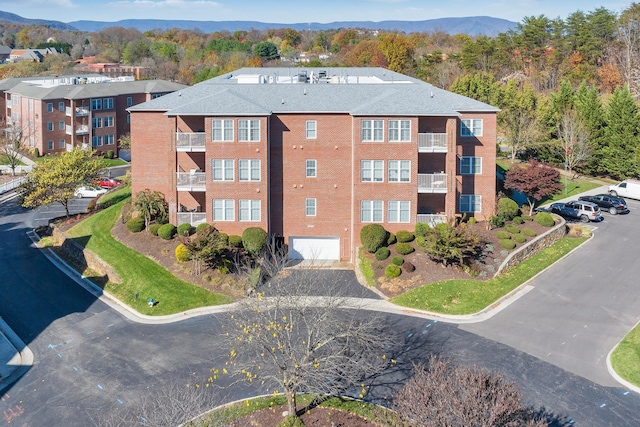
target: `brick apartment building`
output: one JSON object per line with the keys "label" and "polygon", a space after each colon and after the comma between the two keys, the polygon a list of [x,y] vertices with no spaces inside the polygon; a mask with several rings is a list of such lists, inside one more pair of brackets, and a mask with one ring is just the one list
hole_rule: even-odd
{"label": "brick apartment building", "polygon": [[117,142],[119,137],[129,132],[129,115],[127,108],[186,87],[180,84],[160,80],[134,81],[132,77],[115,79],[96,75],[54,77],[12,78],[0,81],[0,119],[4,122],[5,130],[21,132],[23,145],[31,149],[37,149],[40,155],[50,154],[71,149],[76,146],[92,147],[99,152],[106,152],[112,149],[117,155]]}
{"label": "brick apartment building", "polygon": [[496,108],[433,86],[419,80],[380,68],[281,68],[245,69],[218,77],[129,109],[131,118],[133,195],[147,188],[165,193],[172,224],[209,222],[227,234],[241,234],[246,227],[257,226],[285,238],[292,258],[332,259],[353,262],[361,228],[370,223],[381,223],[388,231],[412,230],[417,222],[437,223],[463,214],[483,220],[493,213],[495,197]]}

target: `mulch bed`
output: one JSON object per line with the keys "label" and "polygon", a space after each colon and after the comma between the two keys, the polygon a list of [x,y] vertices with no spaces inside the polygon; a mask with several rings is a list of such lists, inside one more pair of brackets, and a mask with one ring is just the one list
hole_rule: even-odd
{"label": "mulch bed", "polygon": [[[336,409],[321,407],[316,407],[300,416],[306,427],[376,427],[377,424],[351,413]],[[266,427],[275,427],[284,420],[283,413],[286,409],[286,406],[280,406],[257,411],[240,418],[224,427],[245,427],[249,426]]]}

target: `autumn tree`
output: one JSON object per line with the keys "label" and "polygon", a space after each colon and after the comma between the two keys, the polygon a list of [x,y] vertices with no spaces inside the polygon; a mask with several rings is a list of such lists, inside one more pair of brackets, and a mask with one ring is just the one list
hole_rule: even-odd
{"label": "autumn tree", "polygon": [[501,108],[502,108],[497,117],[500,127],[504,133],[507,140],[507,144],[511,147],[511,158],[513,162],[518,154],[521,150],[534,147],[537,143],[539,138],[538,115],[538,108],[539,100],[532,87],[526,85],[520,86],[514,81],[509,81],[503,90]]}
{"label": "autumn tree", "polygon": [[185,237],[180,240],[190,252],[195,274],[198,275],[201,273],[203,263],[211,265],[215,265],[222,257],[227,247],[227,237],[218,231],[215,227],[209,225],[201,228],[192,238]]}
{"label": "autumn tree", "polygon": [[145,221],[145,227],[147,231],[152,220],[157,217],[166,217],[168,213],[168,206],[164,194],[158,191],[154,191],[146,189],[138,193],[137,193],[133,201],[133,206],[143,217]]}
{"label": "autumn tree", "polygon": [[535,411],[523,405],[522,395],[516,384],[507,380],[501,375],[475,367],[455,366],[448,361],[432,356],[429,360],[426,368],[419,364],[413,364],[413,375],[409,380],[393,397],[393,409],[410,425],[418,425],[424,427],[459,426],[490,427],[544,427],[548,424],[543,420],[536,419]]}
{"label": "autumn tree", "polygon": [[22,155],[25,154],[26,148],[25,144],[27,137],[25,130],[15,125],[7,127],[0,124],[3,129],[0,134],[0,155],[4,156],[7,164],[10,166],[13,175],[15,176],[15,169],[21,162]]}
{"label": "autumn tree", "polygon": [[25,183],[21,186],[22,206],[28,208],[34,208],[56,202],[62,204],[68,218],[69,214],[69,202],[78,186],[91,181],[98,177],[101,172],[105,167],[104,161],[93,157],[93,152],[78,147],[71,151],[65,152],[38,165],[27,175]]}
{"label": "autumn tree", "polygon": [[562,115],[558,125],[557,134],[560,147],[560,155],[570,177],[573,170],[580,164],[588,159],[591,154],[591,147],[589,143],[590,136],[589,131],[574,109],[567,109]]}
{"label": "autumn tree", "polygon": [[554,195],[561,191],[560,174],[556,169],[544,165],[534,160],[533,160],[525,167],[514,166],[506,173],[504,185],[505,188],[515,190],[523,193],[526,197],[530,207],[529,215],[532,215],[536,203],[548,196]]}
{"label": "autumn tree", "polygon": [[400,73],[404,73],[411,72],[415,67],[413,56],[414,54],[414,47],[406,37],[398,34],[383,34],[378,37],[379,43],[379,47],[385,56],[390,70]]}

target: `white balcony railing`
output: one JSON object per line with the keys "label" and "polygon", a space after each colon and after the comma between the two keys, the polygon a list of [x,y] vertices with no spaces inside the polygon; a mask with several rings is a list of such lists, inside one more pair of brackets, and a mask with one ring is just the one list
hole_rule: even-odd
{"label": "white balcony railing", "polygon": [[196,226],[202,223],[206,223],[206,212],[177,212],[177,225],[186,224],[191,224],[192,226]]}
{"label": "white balcony railing", "polygon": [[435,152],[442,153],[447,153],[447,133],[418,133],[418,152],[431,153]]}
{"label": "white balcony railing", "polygon": [[[79,126],[75,126],[75,134],[78,135],[88,134],[89,133],[89,129],[88,125],[77,125]],[[72,135],[73,133],[73,126],[71,125],[66,125],[66,134],[68,135]]]}
{"label": "white balcony railing", "polygon": [[72,117],[72,111],[71,107],[65,107],[65,115],[69,117]]}
{"label": "white balcony railing", "polygon": [[90,109],[87,107],[77,107],[75,108],[76,116],[88,116],[90,112]]}
{"label": "white balcony railing", "polygon": [[198,133],[188,133],[178,132],[176,135],[176,147],[177,151],[188,152],[204,152],[206,148],[205,146],[206,134],[202,132]]}
{"label": "white balcony railing", "polygon": [[447,216],[443,214],[417,214],[416,221],[418,223],[427,223],[432,227],[439,223],[447,223]]}
{"label": "white balcony railing", "polygon": [[435,174],[418,174],[418,193],[447,193],[447,174],[441,173]]}
{"label": "white balcony railing", "polygon": [[192,172],[177,172],[177,191],[206,191],[206,172],[190,171]]}

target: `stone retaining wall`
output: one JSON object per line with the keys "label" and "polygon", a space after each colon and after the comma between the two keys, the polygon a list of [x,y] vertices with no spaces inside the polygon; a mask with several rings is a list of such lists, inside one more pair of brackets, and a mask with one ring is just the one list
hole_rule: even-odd
{"label": "stone retaining wall", "polygon": [[53,237],[56,241],[61,242],[61,247],[63,251],[83,266],[89,268],[102,276],[106,276],[109,281],[113,283],[122,283],[122,279],[120,277],[110,265],[105,262],[95,254],[79,245],[71,239],[67,237],[65,233],[58,228],[53,223],[48,226],[51,228]]}

